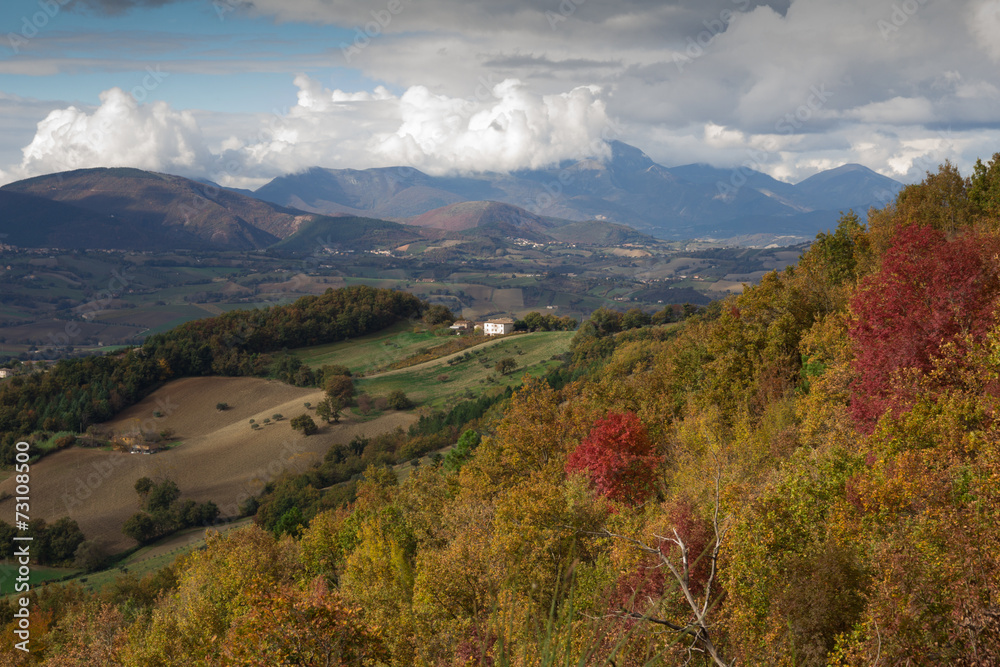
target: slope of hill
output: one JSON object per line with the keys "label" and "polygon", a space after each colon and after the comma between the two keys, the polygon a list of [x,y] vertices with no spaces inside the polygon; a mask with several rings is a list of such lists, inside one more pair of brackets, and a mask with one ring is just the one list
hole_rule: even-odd
{"label": "slope of hill", "polygon": [[[123,247],[115,234],[101,235],[101,229],[120,231],[131,246],[138,249],[189,248],[253,249],[265,247],[295,232],[304,219],[301,214],[257,199],[213,187],[180,177],[127,168],[78,170],[28,179],[6,185],[0,192],[37,197],[74,208],[48,209],[32,217],[32,221],[58,242],[57,247],[75,247],[76,234],[60,240],[57,230],[88,228],[97,219],[105,224],[83,238],[89,242],[84,247]],[[16,205],[20,203],[8,198],[0,204]],[[56,214],[61,212],[70,213],[68,219]]]}
{"label": "slope of hill", "polygon": [[555,240],[567,243],[577,243],[600,246],[615,246],[625,244],[640,244],[645,245],[657,243],[656,239],[641,233],[625,225],[599,220],[590,220],[574,222],[551,229],[548,233]]}
{"label": "slope of hill", "polygon": [[[332,444],[345,444],[358,434],[368,437],[410,425],[416,418],[407,413],[393,413],[363,424],[352,422],[348,416],[340,426],[323,426],[317,435],[305,437],[291,429],[287,419],[305,412],[303,402],[317,403],[324,397],[323,390],[293,387],[270,379],[209,377],[180,379],[169,383],[104,426],[110,430],[127,428],[133,423],[153,422],[157,430],[172,429],[180,444],[152,455],[132,454],[75,448],[58,452],[34,464],[35,482],[32,490],[41,501],[33,508],[37,517],[52,521],[67,515],[76,520],[89,539],[97,539],[116,552],[135,544],[121,533],[122,523],[137,510],[136,479],[145,476],[155,479],[170,478],[177,482],[185,499],[216,502],[224,516],[238,514],[238,505],[284,471],[305,472]],[[278,412],[286,418],[253,432],[247,423],[251,417],[260,422]],[[13,490],[13,477],[0,483],[0,492]],[[0,507],[13,513],[13,498],[0,502]],[[232,408],[219,412],[214,405],[224,399]],[[166,410],[162,418],[153,416]]]}
{"label": "slope of hill", "polygon": [[547,226],[542,218],[515,206],[491,201],[473,201],[453,204],[427,212],[410,220],[410,224],[422,227],[431,227],[451,231],[462,231],[493,224],[503,224],[515,228],[524,228],[540,230]]}
{"label": "slope of hill", "polygon": [[301,225],[298,231],[274,245],[275,249],[296,252],[313,252],[319,248],[364,248],[389,246],[394,247],[423,238],[420,230],[410,226],[388,221],[348,215],[349,216],[313,216]]}
{"label": "slope of hill", "polygon": [[118,248],[133,250],[142,249],[166,237],[142,229],[131,221],[104,215],[70,204],[55,201],[34,195],[0,189],[0,231],[2,242],[21,247],[84,248],[103,247],[102,239],[115,239]]}

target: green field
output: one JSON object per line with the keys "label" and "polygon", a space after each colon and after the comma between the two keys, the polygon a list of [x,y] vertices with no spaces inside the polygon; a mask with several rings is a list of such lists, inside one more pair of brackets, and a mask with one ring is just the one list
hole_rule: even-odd
{"label": "green field", "polygon": [[424,350],[447,342],[448,338],[436,336],[418,323],[401,322],[375,334],[340,342],[294,350],[292,354],[314,369],[330,364],[339,364],[348,367],[353,374],[369,373],[417,354]]}
{"label": "green field", "polygon": [[[137,549],[112,568],[88,574],[81,571],[51,568],[36,568],[51,571],[49,579],[58,578],[70,574],[78,575],[67,580],[66,583],[79,583],[85,588],[92,591],[99,590],[111,584],[119,577],[126,574],[141,578],[147,574],[158,571],[170,565],[178,558],[205,545],[204,528],[195,527],[172,534],[150,545]],[[221,533],[247,525],[253,520],[248,518],[220,526],[214,530]],[[3,592],[8,592],[6,585]]]}
{"label": "green field", "polygon": [[[575,332],[536,332],[509,336],[477,346],[466,351],[404,369],[384,373],[368,378],[360,378],[355,383],[358,392],[365,392],[373,396],[385,395],[394,390],[400,389],[419,405],[440,409],[450,407],[457,399],[477,396],[490,389],[519,385],[524,374],[539,376],[560,363],[551,358],[567,351]],[[510,356],[517,364],[517,368],[506,376],[493,370],[499,360]],[[460,363],[449,365],[448,360],[454,358],[464,358]]]}
{"label": "green field", "polygon": [[[30,566],[29,585],[33,587],[42,582],[61,578],[80,572],[76,569],[58,568],[40,566],[33,563]],[[19,567],[18,563],[11,561],[1,561],[0,566],[0,595],[5,596],[14,593],[14,588]]]}

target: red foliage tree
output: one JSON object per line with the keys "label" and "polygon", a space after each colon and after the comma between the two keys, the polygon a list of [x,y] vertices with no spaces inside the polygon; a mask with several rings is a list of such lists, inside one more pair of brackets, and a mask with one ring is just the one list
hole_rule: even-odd
{"label": "red foliage tree", "polygon": [[927,226],[913,225],[898,230],[879,271],[863,280],[850,305],[856,319],[850,329],[857,378],[852,387],[851,412],[861,430],[870,432],[879,418],[888,411],[899,413],[913,401],[918,390],[915,380],[925,376],[943,356],[943,348],[950,343],[961,347],[968,340],[980,340],[995,322],[994,311],[1000,287],[994,258],[998,251],[997,239],[970,233],[949,242],[944,233]]}
{"label": "red foliage tree", "polygon": [[588,435],[566,460],[566,473],[587,472],[598,492],[612,500],[633,504],[638,504],[647,498],[652,491],[657,469],[661,460],[656,454],[645,427],[634,413],[612,413],[595,423]]}

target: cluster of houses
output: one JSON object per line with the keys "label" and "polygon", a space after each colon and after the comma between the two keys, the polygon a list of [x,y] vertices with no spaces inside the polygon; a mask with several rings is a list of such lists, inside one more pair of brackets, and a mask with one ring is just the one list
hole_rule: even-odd
{"label": "cluster of houses", "polygon": [[478,329],[484,334],[488,336],[508,334],[514,332],[514,320],[511,318],[496,318],[481,322],[474,322],[466,320],[461,320],[455,321],[449,328],[459,333],[474,332]]}

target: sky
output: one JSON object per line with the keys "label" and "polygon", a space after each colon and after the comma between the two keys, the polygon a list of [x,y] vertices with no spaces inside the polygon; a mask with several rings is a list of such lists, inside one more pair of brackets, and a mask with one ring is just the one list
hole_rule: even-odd
{"label": "sky", "polygon": [[408,165],[434,175],[541,168],[569,160],[608,157],[607,141],[624,140],[667,167],[698,162],[726,168],[744,165],[791,183],[846,163],[859,163],[903,182],[916,182],[947,159],[968,175],[976,159],[1000,153],[1000,0],[371,0],[3,0],[0,20],[0,183],[76,168],[122,165],[212,180],[228,186],[256,188],[277,176],[319,166],[335,169]]}

